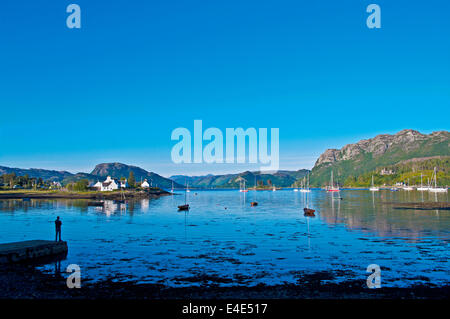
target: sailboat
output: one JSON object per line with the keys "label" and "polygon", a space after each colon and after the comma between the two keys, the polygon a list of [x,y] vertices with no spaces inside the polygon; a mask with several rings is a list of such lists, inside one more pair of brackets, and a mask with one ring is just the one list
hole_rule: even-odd
{"label": "sailboat", "polygon": [[298,192],[299,191],[297,182],[295,182],[294,186],[295,186],[293,190],[294,192]]}
{"label": "sailboat", "polygon": [[309,217],[315,217],[315,210],[310,208],[308,208],[309,204],[309,199],[308,194],[306,194],[305,205],[306,206],[303,210],[304,212],[304,216]]}
{"label": "sailboat", "polygon": [[431,192],[438,193],[443,193],[448,191],[449,190],[445,187],[446,188],[441,187],[437,187],[437,170],[435,166],[434,170],[434,174],[433,172],[434,178],[434,187],[432,187],[428,190]]}
{"label": "sailboat", "polygon": [[190,192],[188,185],[188,182],[186,185],[186,192]]}
{"label": "sailboat", "polygon": [[306,183],[305,181],[306,187],[303,188],[299,191],[304,192],[310,192],[309,183],[309,173],[307,176],[307,180]]}
{"label": "sailboat", "polygon": [[175,192],[174,191],[174,185],[172,180],[172,184],[171,193]]}
{"label": "sailboat", "polygon": [[272,190],[272,191],[276,191],[276,188],[274,184]]}
{"label": "sailboat", "polygon": [[178,207],[178,211],[188,211],[190,207],[189,208],[189,204],[187,204],[187,192],[188,190],[187,185],[186,183],[185,194],[185,204],[183,205],[179,205]]}
{"label": "sailboat", "polygon": [[126,203],[126,198],[122,187],[121,189],[121,196],[119,200],[115,200],[113,201],[115,205],[116,204],[121,204]]}
{"label": "sailboat", "polygon": [[410,191],[414,190],[413,189],[413,187],[409,186],[409,178],[408,181],[407,185],[403,187],[403,190]]}
{"label": "sailboat", "polygon": [[331,175],[330,186],[327,190],[327,191],[332,192],[336,192],[340,191],[339,186],[334,187],[333,176],[333,171],[331,171]]}
{"label": "sailboat", "polygon": [[427,191],[431,188],[429,186],[425,187],[423,185],[423,175],[421,172],[421,183],[420,187],[417,188],[418,191]]}
{"label": "sailboat", "polygon": [[379,187],[375,187],[374,182],[374,177],[372,174],[372,186],[368,189],[371,191],[379,191]]}
{"label": "sailboat", "polygon": [[243,189],[241,185],[242,183],[242,181],[240,181],[240,190],[238,191],[243,192],[248,192],[248,188],[247,190],[245,184],[245,178],[243,181]]}

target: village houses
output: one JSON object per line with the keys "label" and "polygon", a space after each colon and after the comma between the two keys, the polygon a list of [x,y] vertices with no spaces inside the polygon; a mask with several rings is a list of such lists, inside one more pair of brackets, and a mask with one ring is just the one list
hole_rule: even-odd
{"label": "village houses", "polygon": [[119,181],[108,176],[106,180],[103,182],[98,181],[98,182],[93,185],[93,187],[101,191],[112,191],[116,190],[120,188],[127,188],[128,186],[127,179]]}

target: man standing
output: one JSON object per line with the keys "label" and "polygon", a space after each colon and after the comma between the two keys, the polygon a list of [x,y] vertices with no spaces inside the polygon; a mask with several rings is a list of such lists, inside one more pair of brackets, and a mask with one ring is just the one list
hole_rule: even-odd
{"label": "man standing", "polygon": [[55,241],[58,241],[58,234],[59,236],[59,241],[61,241],[61,229],[62,223],[59,216],[57,216],[57,220],[56,218],[55,222],[56,236]]}

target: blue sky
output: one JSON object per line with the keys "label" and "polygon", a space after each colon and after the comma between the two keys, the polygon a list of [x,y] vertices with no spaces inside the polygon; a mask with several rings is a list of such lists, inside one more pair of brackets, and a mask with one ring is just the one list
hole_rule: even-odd
{"label": "blue sky", "polygon": [[[426,133],[449,129],[450,87],[450,1],[359,0],[323,1],[234,1],[104,1],[88,0],[21,1],[3,0],[0,5],[0,166],[35,167],[89,172],[99,162],[117,161],[137,165],[163,175],[235,172],[259,167],[244,165],[176,165],[171,162],[170,151],[175,142],[170,140],[171,131],[179,126],[193,130],[193,120],[202,119],[204,128],[251,127],[280,128],[280,168],[285,169],[311,168],[319,154],[328,148],[334,148],[382,133],[393,133],[409,127]],[[71,2],[80,5],[82,12],[82,28],[78,30],[66,28],[66,8]],[[368,29],[365,22],[368,15],[365,9],[372,2],[381,6],[382,29]]]}

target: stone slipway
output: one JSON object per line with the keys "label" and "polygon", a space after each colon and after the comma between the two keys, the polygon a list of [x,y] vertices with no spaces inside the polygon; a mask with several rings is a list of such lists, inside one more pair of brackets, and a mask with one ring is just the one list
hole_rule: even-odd
{"label": "stone slipway", "polygon": [[5,264],[21,262],[32,262],[40,259],[58,255],[67,254],[68,250],[67,242],[63,241],[55,242],[57,241],[39,240],[31,240],[29,241],[16,242],[10,243],[0,244],[0,264]]}

